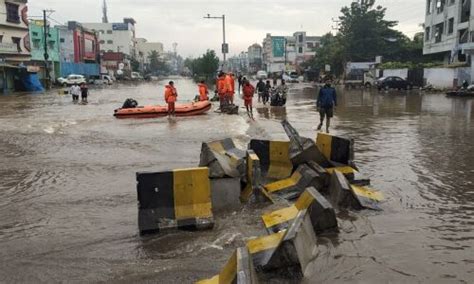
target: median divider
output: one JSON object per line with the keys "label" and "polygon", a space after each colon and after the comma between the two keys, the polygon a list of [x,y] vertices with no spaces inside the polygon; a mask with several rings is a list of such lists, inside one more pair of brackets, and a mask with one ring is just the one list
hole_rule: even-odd
{"label": "median divider", "polygon": [[249,149],[253,150],[260,160],[260,162],[262,177],[269,179],[284,179],[289,177],[292,173],[293,169],[293,165],[289,157],[289,149],[290,143],[287,141],[280,141],[258,140],[251,140],[249,145]]}
{"label": "median divider", "polygon": [[317,134],[316,143],[317,147],[328,160],[334,163],[345,165],[348,165],[354,167],[354,140],[349,138],[341,137],[320,132]]}
{"label": "median divider", "polygon": [[178,169],[171,171],[151,173],[143,172],[136,174],[139,209],[139,229],[141,234],[153,233],[168,229],[195,229],[200,230],[213,228],[214,222],[212,211],[210,183],[208,168],[193,168],[189,169]]}
{"label": "median divider", "polygon": [[196,282],[196,284],[222,284],[226,283],[245,284],[254,284],[258,283],[257,276],[253,264],[252,258],[249,252],[247,247],[243,247],[237,249],[232,255],[222,270],[219,275],[214,276],[213,278]]}
{"label": "median divider", "polygon": [[334,210],[330,203],[313,187],[308,187],[293,205],[261,216],[265,227],[269,233],[276,233],[287,229],[292,221],[294,220],[299,212],[303,210],[307,210],[314,230],[317,234],[325,233],[331,231],[337,231],[338,225],[336,215]]}
{"label": "median divider", "polygon": [[199,167],[208,167],[210,171],[210,178],[225,178],[223,177],[240,178],[245,174],[244,160],[246,155],[245,151],[237,148],[233,140],[229,138],[226,139],[204,143],[203,143],[201,148],[200,163]]}
{"label": "median divider", "polygon": [[327,168],[326,170],[331,176],[336,170],[340,172],[347,178],[351,185],[352,184],[353,184],[361,186],[366,186],[370,185],[370,178],[367,177],[362,174],[357,170],[350,166],[340,166],[342,167]]}
{"label": "median divider", "polygon": [[252,198],[250,197],[259,195],[261,188],[261,174],[260,159],[253,150],[248,150],[246,160],[246,185],[242,191],[240,196],[240,200],[245,203],[249,201]]}

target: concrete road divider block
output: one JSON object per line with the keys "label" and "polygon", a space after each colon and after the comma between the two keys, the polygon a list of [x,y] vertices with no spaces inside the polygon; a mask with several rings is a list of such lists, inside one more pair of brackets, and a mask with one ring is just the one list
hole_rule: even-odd
{"label": "concrete road divider block", "polygon": [[260,190],[261,182],[261,172],[260,159],[253,150],[248,150],[246,160],[246,181],[247,183],[241,194],[240,198],[242,202],[248,202],[253,195],[259,194]]}
{"label": "concrete road divider block", "polygon": [[320,184],[321,178],[318,174],[307,165],[303,164],[298,167],[291,177],[275,182],[264,185],[264,188],[269,194],[278,196],[286,199],[291,200],[298,198],[301,193],[308,187],[316,187]]}
{"label": "concrete road divider block", "polygon": [[342,173],[336,170],[335,170],[331,176],[329,192],[332,203],[336,206],[341,207],[339,208],[357,207],[358,203],[353,194],[352,189],[348,181]]}
{"label": "concrete road divider block", "polygon": [[236,284],[257,284],[258,280],[253,264],[252,258],[249,252],[247,247],[242,247],[244,248],[239,248],[234,252],[229,260],[224,267],[220,274],[213,277],[213,278],[196,282],[196,284],[225,284],[229,283]]}
{"label": "concrete road divider block", "polygon": [[228,138],[223,140],[215,141],[202,144],[200,159],[200,167],[209,167],[210,171],[210,177],[213,178],[234,177],[232,178],[242,177],[245,173],[245,168],[244,161],[246,154],[244,150],[238,149],[232,139]]}
{"label": "concrete road divider block", "polygon": [[308,162],[313,161],[324,167],[330,166],[329,162],[320,151],[313,140],[305,137],[301,137],[295,128],[286,120],[282,121],[282,125],[286,133],[290,139],[290,150],[289,155],[292,162],[295,167]]}
{"label": "concrete road divider block", "polygon": [[241,204],[240,200],[241,188],[241,183],[240,178],[219,178],[217,179],[211,179],[211,186],[212,208],[214,213],[221,211],[235,210],[239,208]]}
{"label": "concrete road divider block", "polygon": [[349,138],[340,137],[320,132],[317,136],[316,143],[318,148],[323,154],[327,159],[333,162],[345,165],[354,166],[354,140]]}
{"label": "concrete road divider block", "polygon": [[185,229],[209,229],[213,227],[214,223],[212,211],[211,197],[211,193],[208,168],[194,168],[190,169],[179,169],[167,172],[149,173],[137,173],[137,191],[139,207],[139,229],[142,234],[158,232],[163,230],[180,228]]}
{"label": "concrete road divider block", "polygon": [[311,187],[306,189],[302,195],[298,199],[295,204],[289,207],[278,210],[262,216],[262,219],[266,228],[269,233],[276,233],[287,229],[289,225],[297,215],[299,211],[307,209],[314,229],[317,234],[332,231],[337,231],[338,225],[334,209],[328,201],[314,188]]}
{"label": "concrete road divider block", "polygon": [[357,200],[361,207],[374,210],[382,210],[380,206],[380,202],[384,200],[382,193],[378,191],[376,191],[370,188],[355,185],[351,185],[351,189],[353,194]]}
{"label": "concrete road divider block", "polygon": [[292,173],[293,169],[293,165],[289,157],[289,142],[285,141],[254,140],[250,140],[249,149],[253,150],[260,160],[261,171],[262,177],[270,179],[283,179],[289,177]]}
{"label": "concrete road divider block", "polygon": [[326,169],[329,174],[332,175],[336,170],[342,173],[348,180],[350,184],[353,184],[361,186],[366,186],[370,185],[370,178],[367,177],[362,174],[357,170],[350,166],[343,166],[339,167],[329,168]]}
{"label": "concrete road divider block", "polygon": [[254,260],[254,264],[257,271],[277,273],[289,278],[293,279],[302,277],[306,268],[313,258],[313,251],[316,246],[316,236],[311,223],[310,217],[307,210],[301,210],[297,215],[287,230],[282,232],[257,239],[248,242],[247,245]]}

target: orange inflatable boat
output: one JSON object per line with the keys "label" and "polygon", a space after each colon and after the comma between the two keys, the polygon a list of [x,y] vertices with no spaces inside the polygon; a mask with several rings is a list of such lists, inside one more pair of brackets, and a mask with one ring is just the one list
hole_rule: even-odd
{"label": "orange inflatable boat", "polygon": [[[148,106],[140,106],[128,108],[119,108],[114,111],[114,116],[117,118],[146,118],[163,117],[168,115],[168,110],[166,105],[163,106],[159,105],[152,105]],[[183,104],[176,104],[175,108],[175,112],[176,116],[191,116],[203,114],[207,112],[211,109],[212,105],[209,101],[201,101],[199,102],[195,102]]]}

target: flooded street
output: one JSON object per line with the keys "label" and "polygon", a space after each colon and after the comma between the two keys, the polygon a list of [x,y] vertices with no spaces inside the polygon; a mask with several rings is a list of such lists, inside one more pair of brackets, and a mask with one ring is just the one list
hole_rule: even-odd
{"label": "flooded street", "polygon": [[[154,171],[196,166],[199,162],[201,142],[231,137],[243,148],[251,138],[287,139],[280,122],[285,117],[305,136],[315,137],[319,116],[315,107],[316,90],[305,84],[291,85],[287,108],[270,108],[254,103],[258,108],[255,122],[249,121],[243,108],[239,116],[224,116],[211,111],[208,115],[170,120],[165,118],[118,120],[111,115],[128,98],[134,98],[141,104],[163,103],[164,80],[160,82],[91,90],[89,105],[73,105],[69,96],[59,96],[56,91],[40,95],[0,95],[0,282],[135,282],[188,283],[217,274],[232,252],[248,238],[265,234],[259,216],[269,208],[243,207],[241,211],[217,216],[215,230],[203,232],[175,232],[163,235],[140,237],[138,233],[135,172],[140,171]],[[474,100],[446,98],[443,94],[423,94],[417,91],[403,92],[382,92],[363,90],[339,91],[339,102],[331,133],[353,137],[356,142],[356,161],[360,169],[372,179],[372,185],[383,192],[386,198],[382,212],[363,211],[340,215],[340,234],[334,238],[318,238],[318,256],[311,265],[313,276],[303,281],[307,283],[334,282],[431,282],[472,282],[474,278],[474,156],[472,144],[474,140]],[[191,100],[197,93],[197,88],[191,80],[175,78],[180,100]]]}

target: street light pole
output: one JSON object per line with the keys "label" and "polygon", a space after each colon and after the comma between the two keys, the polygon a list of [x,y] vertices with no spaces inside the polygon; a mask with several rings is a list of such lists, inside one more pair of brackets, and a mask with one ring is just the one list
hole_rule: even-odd
{"label": "street light pole", "polygon": [[209,14],[205,17],[203,18],[208,19],[221,19],[223,23],[222,25],[223,27],[223,43],[222,47],[223,61],[223,67],[226,63],[226,55],[228,52],[228,47],[226,41],[225,23],[225,15],[223,15],[220,17],[213,17]]}

